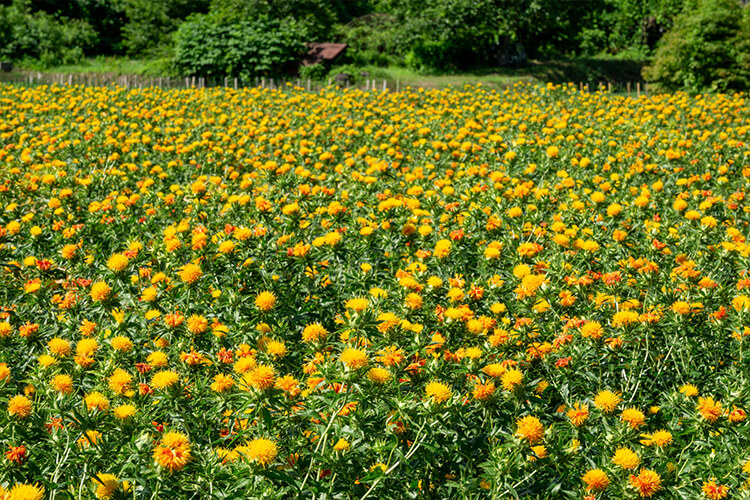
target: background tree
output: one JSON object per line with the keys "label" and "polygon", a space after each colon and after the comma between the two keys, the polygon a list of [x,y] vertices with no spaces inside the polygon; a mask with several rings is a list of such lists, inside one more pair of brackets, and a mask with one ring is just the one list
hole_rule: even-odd
{"label": "background tree", "polygon": [[95,30],[83,19],[72,19],[62,16],[50,14],[42,10],[33,10],[30,0],[16,0],[11,3],[0,6],[0,57],[6,60],[35,60],[43,65],[64,64],[80,61],[85,54],[96,46],[98,40]]}
{"label": "background tree", "polygon": [[[643,65],[652,61],[644,76],[664,89],[721,90],[749,89],[748,58],[749,9],[736,0],[145,0],[0,0],[0,58],[39,67],[81,62],[84,57],[117,55],[138,58],[153,71],[171,71],[181,75],[256,77],[292,73],[304,55],[305,42],[343,42],[349,46],[344,57],[336,60],[340,70],[358,75],[362,66],[405,66],[424,72],[483,71],[518,62],[522,53],[533,59],[550,61],[555,74],[584,79],[621,61],[637,75]],[[323,79],[330,68],[321,66],[307,73]]]}
{"label": "background tree", "polygon": [[190,14],[207,12],[210,5],[210,0],[113,0],[118,2],[127,19],[127,23],[122,28],[123,46],[128,54],[136,56],[144,55],[159,56],[168,55],[171,45],[172,34],[176,31],[179,26]]}
{"label": "background tree", "polygon": [[239,77],[246,81],[262,76],[274,76],[293,72],[297,62],[304,53],[305,26],[290,19],[284,21],[263,16],[244,20],[222,18],[215,15],[194,15],[181,25],[175,35],[175,42],[173,63],[180,74],[218,78],[227,77]]}
{"label": "background tree", "polygon": [[707,90],[722,91],[746,89],[750,87],[750,16],[737,0],[691,0],[675,20],[673,28],[663,38],[655,54],[652,64],[644,70],[644,77],[666,91],[682,89],[692,92]]}
{"label": "background tree", "polygon": [[334,26],[339,20],[338,14],[347,21],[352,17],[346,6],[352,4],[351,13],[361,12],[355,8],[356,3],[352,2],[320,0],[214,0],[211,4],[211,13],[214,19],[225,21],[241,21],[262,18],[272,19],[288,22],[292,22],[304,31],[304,35],[311,41],[326,41],[326,37],[332,32]]}

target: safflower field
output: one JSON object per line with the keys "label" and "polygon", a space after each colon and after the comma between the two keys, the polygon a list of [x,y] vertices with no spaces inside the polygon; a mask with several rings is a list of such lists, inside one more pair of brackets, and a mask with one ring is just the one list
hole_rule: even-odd
{"label": "safflower field", "polygon": [[161,90],[114,87],[0,86],[0,448],[0,498],[11,500],[53,498],[704,498],[750,498],[750,352],[750,263],[748,187],[750,183],[750,105],[747,95],[656,95],[634,98],[553,85],[391,92],[218,89]]}

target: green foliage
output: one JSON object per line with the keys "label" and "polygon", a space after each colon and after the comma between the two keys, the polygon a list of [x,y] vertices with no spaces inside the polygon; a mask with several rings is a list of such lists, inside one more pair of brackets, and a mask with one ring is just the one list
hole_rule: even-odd
{"label": "green foliage", "polygon": [[339,27],[337,35],[338,40],[348,45],[346,56],[353,63],[360,66],[374,65],[379,66],[387,66],[398,62],[396,55],[400,51],[398,45],[395,41],[399,26],[395,16],[384,13],[372,13],[361,17]]}
{"label": "green foliage", "polygon": [[607,46],[606,32],[611,28],[598,21],[604,11],[603,3],[592,0],[573,2],[553,2],[549,0],[475,0],[407,0],[399,1],[383,0],[377,6],[377,12],[350,23],[342,31],[342,41],[351,44],[353,49],[349,54],[356,63],[385,65],[397,58],[410,67],[426,71],[464,70],[468,68],[498,66],[512,53],[514,44],[521,43],[529,55],[539,57],[551,57],[582,53],[597,53]]}
{"label": "green foliage", "polygon": [[89,24],[81,20],[62,18],[57,18],[42,11],[31,12],[28,1],[16,0],[10,5],[0,7],[0,55],[3,59],[16,61],[30,59],[36,60],[43,67],[56,64],[66,64],[80,61],[86,50],[94,46],[97,40],[96,34]]}
{"label": "green foliage", "polygon": [[331,34],[333,27],[338,20],[337,15],[333,8],[334,4],[338,5],[342,2],[331,2],[327,0],[212,0],[211,5],[211,12],[212,16],[223,21],[241,21],[263,17],[283,22],[290,22],[304,29],[309,39],[304,41],[329,41],[325,39]]}
{"label": "green foliage", "polygon": [[168,51],[172,34],[190,14],[207,12],[209,5],[209,0],[118,0],[121,4],[128,21],[122,28],[123,44],[128,54],[133,55],[160,55]]}
{"label": "green foliage", "polygon": [[[737,0],[583,0],[559,2],[552,0],[71,0],[0,0],[0,55],[35,66],[75,64],[84,56],[126,54],[143,59],[171,60],[178,73],[205,76],[259,76],[293,72],[302,55],[304,42],[346,42],[348,51],[335,63],[365,67],[401,67],[424,74],[476,71],[502,71],[502,67],[523,60],[523,54],[555,64],[614,57],[642,62],[654,55],[658,42],[673,26],[678,13],[680,26],[665,41],[647,75],[666,89],[739,89],[748,87],[748,21]],[[305,69],[319,78],[324,70]]]}
{"label": "green foliage", "polygon": [[[572,2],[559,2],[551,0],[528,1],[521,9],[511,12],[515,19],[515,38],[523,43],[529,56],[548,59],[554,59],[596,52],[585,49],[584,39],[590,44],[593,34],[586,32],[591,29],[607,32],[613,27],[600,22],[606,7],[606,3],[596,0],[583,0]],[[588,36],[587,40],[581,36]]]}
{"label": "green foliage", "polygon": [[299,70],[299,76],[304,79],[309,79],[317,81],[322,81],[325,77],[328,71],[324,64],[314,64],[307,66],[301,66]]}
{"label": "green foliage", "polygon": [[[674,18],[681,10],[685,0],[654,0],[647,2],[639,0],[608,0],[601,12],[594,16],[590,16],[589,22],[605,33],[598,47],[592,48],[611,53],[618,53],[625,50],[647,56],[654,48],[656,43],[663,33],[671,27]],[[590,54],[598,51],[589,50]]]}
{"label": "green foliage", "polygon": [[193,75],[218,78],[228,76],[241,78],[247,80],[261,76],[272,76],[282,74],[291,70],[304,51],[305,29],[292,21],[284,22],[263,17],[252,19],[235,21],[206,15],[199,15],[192,17],[180,26],[175,36],[174,63],[176,70],[183,75]]}
{"label": "green foliage", "polygon": [[399,28],[395,41],[409,66],[421,69],[441,68],[446,69],[462,69],[483,64],[491,64],[497,60],[496,50],[504,37],[516,35],[514,23],[519,19],[506,6],[504,0],[432,0],[428,2],[407,0],[391,7],[397,15]]}
{"label": "green foliage", "polygon": [[92,27],[96,31],[98,40],[95,49],[96,55],[101,55],[124,54],[124,47],[122,41],[122,28],[126,23],[127,19],[124,11],[118,3],[107,0],[79,0],[83,8],[83,14],[81,18],[87,21]]}
{"label": "green foliage", "polygon": [[48,14],[69,19],[76,19],[84,21],[92,27],[98,36],[96,46],[92,47],[96,54],[109,55],[123,53],[121,28],[128,22],[121,1],[103,0],[69,0],[65,1],[53,0],[28,0],[31,11],[42,11]]}
{"label": "green foliage", "polygon": [[748,10],[742,8],[737,0],[697,0],[686,5],[685,10],[676,18],[673,29],[665,35],[657,50],[652,65],[644,69],[646,79],[657,84],[659,88],[667,90],[683,89],[692,92],[742,90],[750,88],[750,23]]}
{"label": "green foliage", "polygon": [[[392,73],[389,69],[376,66],[362,66],[355,64],[347,64],[343,65],[338,65],[331,68],[326,77],[333,80],[339,74],[348,74],[350,77],[349,82],[353,85],[365,85],[366,81],[374,79],[381,82],[385,79],[390,80],[394,80],[398,79],[398,75]],[[414,77],[419,75],[415,72],[410,72]]]}

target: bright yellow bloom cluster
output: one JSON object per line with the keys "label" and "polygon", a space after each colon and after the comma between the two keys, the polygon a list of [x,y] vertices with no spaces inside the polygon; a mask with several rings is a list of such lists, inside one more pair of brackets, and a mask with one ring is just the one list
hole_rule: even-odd
{"label": "bright yellow bloom cluster", "polygon": [[[517,84],[508,87],[376,92],[329,88],[313,94],[287,84],[277,90],[216,88],[176,90],[0,85],[0,359],[0,429],[5,429],[0,498],[40,499],[55,485],[55,495],[114,498],[143,494],[185,498],[200,494],[247,498],[315,491],[342,498],[456,495],[456,484],[466,497],[541,495],[650,497],[675,493],[713,499],[740,493],[750,473],[746,390],[750,303],[750,125],[748,95],[652,95],[635,98],[556,85]],[[69,440],[79,453],[53,453]]]}

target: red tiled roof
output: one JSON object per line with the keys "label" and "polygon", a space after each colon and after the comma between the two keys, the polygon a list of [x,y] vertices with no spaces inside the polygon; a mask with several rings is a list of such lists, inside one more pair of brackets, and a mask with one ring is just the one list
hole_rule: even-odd
{"label": "red tiled roof", "polygon": [[327,60],[333,60],[343,52],[346,48],[348,44],[338,43],[307,43],[308,49],[307,56],[303,62],[304,65],[312,65]]}

